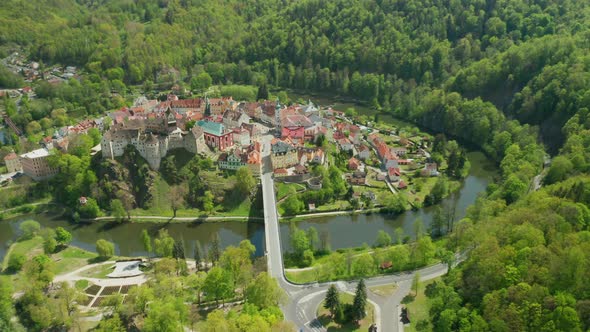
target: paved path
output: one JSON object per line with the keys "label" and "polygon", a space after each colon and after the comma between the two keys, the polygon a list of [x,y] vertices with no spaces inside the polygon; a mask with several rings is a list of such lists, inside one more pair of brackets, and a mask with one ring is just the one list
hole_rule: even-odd
{"label": "paved path", "polygon": [[38,202],[36,203],[26,204],[19,206],[7,209],[0,211],[0,213],[4,213],[19,209],[26,206],[30,206],[49,205],[58,205],[58,204],[51,202]]}
{"label": "paved path", "polygon": [[377,212],[381,209],[377,208],[373,208],[375,209],[369,209],[347,210],[337,211],[321,212],[315,213],[303,214],[292,216],[281,216],[278,218],[282,219],[285,219],[305,217],[318,217],[329,216],[344,215],[348,215],[358,213],[364,213]]}
{"label": "paved path", "polygon": [[143,284],[148,280],[146,276],[142,275],[128,278],[115,278],[103,279],[81,276],[80,273],[98,266],[107,265],[115,265],[115,261],[107,261],[105,262],[87,265],[83,267],[68,273],[56,276],[53,281],[54,283],[66,281],[67,282],[73,283],[78,280],[87,280],[101,287],[118,286],[130,285]]}
{"label": "paved path", "polygon": [[[148,216],[131,216],[131,220],[136,219],[152,219],[156,220],[177,221],[213,221],[236,220],[243,220],[247,219],[256,220],[264,220],[260,217],[238,216],[222,216],[200,217],[186,217]],[[91,219],[81,219],[81,221],[92,221],[111,220],[115,220],[115,217],[109,216],[104,217],[99,217]]]}

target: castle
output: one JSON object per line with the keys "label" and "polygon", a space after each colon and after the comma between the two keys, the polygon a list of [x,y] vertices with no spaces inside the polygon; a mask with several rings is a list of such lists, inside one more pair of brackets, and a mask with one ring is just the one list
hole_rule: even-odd
{"label": "castle", "polygon": [[176,124],[176,118],[173,112],[168,112],[156,117],[146,118],[129,118],[121,122],[114,124],[103,136],[101,143],[101,147],[103,158],[112,158],[122,156],[127,145],[133,145],[144,159],[145,158],[151,168],[155,170],[159,169],[161,160],[166,156],[168,151],[179,148],[183,148],[190,152],[197,154],[203,152],[207,147],[205,143],[203,128],[196,126],[186,131],[181,130]]}

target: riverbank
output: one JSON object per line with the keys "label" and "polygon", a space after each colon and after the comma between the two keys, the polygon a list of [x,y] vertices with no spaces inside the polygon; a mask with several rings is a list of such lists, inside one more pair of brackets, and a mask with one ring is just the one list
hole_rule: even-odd
{"label": "riverbank", "polygon": [[[122,223],[128,222],[139,223],[165,221],[167,223],[175,223],[198,222],[243,221],[263,221],[264,217],[236,216],[209,216],[187,217],[158,216],[157,216],[130,216],[130,218],[125,217],[121,222]],[[118,218],[111,216],[105,216],[89,219],[80,219],[81,222],[110,221],[116,221]]]}
{"label": "riverbank", "polygon": [[49,200],[45,200],[43,201],[35,202],[18,206],[0,211],[0,220],[13,218],[33,213],[45,213],[50,212],[63,211],[63,209],[60,205]]}
{"label": "riverbank", "polygon": [[387,211],[383,211],[384,208],[374,208],[370,209],[346,210],[339,211],[319,212],[315,213],[301,214],[294,216],[279,216],[279,222],[288,222],[304,220],[316,218],[320,218],[330,216],[337,216],[369,214],[377,213],[382,214],[391,214]]}

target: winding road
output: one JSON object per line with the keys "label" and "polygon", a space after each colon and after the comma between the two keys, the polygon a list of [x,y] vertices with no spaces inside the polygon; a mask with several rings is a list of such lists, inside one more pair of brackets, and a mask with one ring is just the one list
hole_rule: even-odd
{"label": "winding road", "polygon": [[[262,139],[263,147],[262,155],[263,159],[261,177],[263,194],[266,244],[265,254],[267,257],[269,274],[278,280],[279,285],[284,289],[288,296],[288,301],[282,308],[286,319],[295,323],[299,331],[327,331],[316,318],[317,309],[325,297],[325,293],[330,285],[335,284],[341,292],[355,292],[357,282],[342,281],[301,285],[294,284],[286,280],[284,274],[278,216],[270,156],[270,144],[271,136],[266,136]],[[384,297],[368,292],[368,299],[375,307],[375,321],[378,327],[378,331],[385,331],[392,332],[403,331],[403,325],[399,323],[401,301],[410,291],[411,283],[415,274],[419,273],[422,280],[429,280],[447,274],[447,265],[441,263],[414,271],[366,279],[367,288],[395,283],[399,287],[392,296]],[[461,257],[456,261],[460,261]]]}

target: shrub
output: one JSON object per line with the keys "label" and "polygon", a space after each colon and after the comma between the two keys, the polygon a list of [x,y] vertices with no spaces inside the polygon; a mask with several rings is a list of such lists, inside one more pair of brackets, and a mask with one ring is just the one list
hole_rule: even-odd
{"label": "shrub", "polygon": [[20,224],[19,229],[20,229],[22,233],[21,237],[25,240],[33,238],[41,228],[40,224],[37,222],[33,220],[26,220]]}
{"label": "shrub", "polygon": [[26,257],[24,254],[18,253],[12,253],[9,258],[8,262],[7,269],[11,271],[16,272],[20,271],[22,267],[26,261]]}

